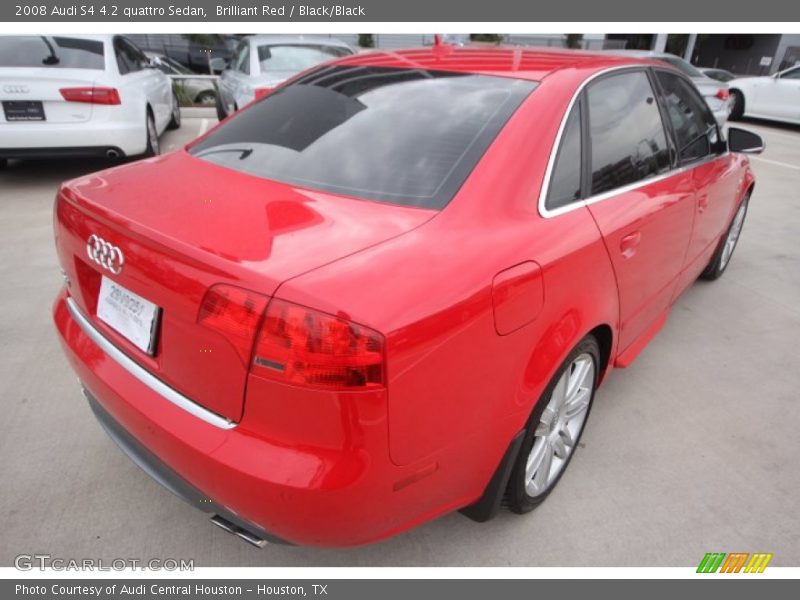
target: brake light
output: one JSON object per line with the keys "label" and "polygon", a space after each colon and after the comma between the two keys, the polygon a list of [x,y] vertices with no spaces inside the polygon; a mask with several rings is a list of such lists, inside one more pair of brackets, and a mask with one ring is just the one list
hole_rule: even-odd
{"label": "brake light", "polygon": [[274,88],[272,87],[262,87],[260,88],[256,88],[255,91],[255,99],[257,100],[265,96],[271,92]]}
{"label": "brake light", "polygon": [[216,331],[221,334],[233,345],[241,359],[244,366],[249,364],[253,343],[258,326],[268,301],[267,297],[241,288],[220,284],[210,288],[204,298],[199,312],[197,321],[201,325]]}
{"label": "brake light", "polygon": [[76,87],[74,88],[61,88],[60,93],[65,100],[72,102],[78,102],[109,105],[118,105],[122,103],[117,89],[109,87]]}
{"label": "brake light", "polygon": [[330,389],[358,390],[384,386],[384,340],[380,333],[342,318],[315,311],[298,305],[274,298],[270,303],[256,344],[252,367],[253,373],[263,377],[287,383]]}
{"label": "brake light", "polygon": [[729,99],[730,95],[729,90],[726,88],[721,88],[717,91],[716,96],[717,98],[723,101],[727,101]]}

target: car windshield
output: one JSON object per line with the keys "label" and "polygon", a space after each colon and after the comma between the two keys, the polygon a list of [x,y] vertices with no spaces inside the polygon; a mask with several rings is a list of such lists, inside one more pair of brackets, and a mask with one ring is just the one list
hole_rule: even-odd
{"label": "car windshield", "polygon": [[317,68],[233,116],[228,122],[189,149],[198,158],[261,177],[295,185],[389,203],[440,209],[449,202],[510,116],[537,84],[530,81],[501,77],[398,68],[337,66]]}
{"label": "car windshield", "polygon": [[258,58],[262,72],[279,71],[299,72],[331,59],[351,55],[351,51],[345,47],[322,45],[293,45],[258,45]]}
{"label": "car windshield", "polygon": [[57,36],[0,36],[0,67],[44,67],[55,68],[104,69],[104,55],[103,42],[99,41]]}
{"label": "car windshield", "polygon": [[658,56],[657,59],[667,63],[675,67],[691,78],[702,78],[706,77],[705,75],[692,65],[686,61],[678,57],[670,56]]}

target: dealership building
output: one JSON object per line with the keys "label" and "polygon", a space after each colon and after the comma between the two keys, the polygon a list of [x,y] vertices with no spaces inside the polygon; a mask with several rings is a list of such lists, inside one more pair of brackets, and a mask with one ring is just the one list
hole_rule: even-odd
{"label": "dealership building", "polygon": [[[495,39],[505,44],[562,48],[569,47],[590,50],[639,49],[669,52],[685,58],[697,66],[721,68],[739,75],[768,75],[800,63],[800,34],[573,34],[549,35],[527,34],[480,34],[479,38]],[[181,62],[199,70],[207,63],[209,49],[203,50],[199,46],[227,47],[227,53],[231,51],[232,36],[208,36],[145,34],[129,35],[142,47],[174,56]],[[432,34],[338,34],[325,37],[335,37],[355,47],[367,38],[375,48],[392,49],[431,45],[435,42]],[[469,41],[470,36],[466,34],[445,35],[446,40],[457,43]],[[211,43],[203,38],[227,38]],[[179,58],[182,51],[187,55],[186,61]]]}

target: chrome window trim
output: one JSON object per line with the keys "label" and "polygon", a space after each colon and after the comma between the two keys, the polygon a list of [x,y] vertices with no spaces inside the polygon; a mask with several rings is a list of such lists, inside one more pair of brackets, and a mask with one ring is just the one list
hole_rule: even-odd
{"label": "chrome window trim", "polygon": [[220,429],[229,430],[236,427],[236,423],[222,417],[217,414],[202,407],[177,391],[153,375],[125,354],[103,335],[82,313],[75,302],[70,296],[64,300],[71,315],[82,330],[95,344],[124,369],[146,386],[166,400],[203,421]]}
{"label": "chrome window trim", "polygon": [[[587,85],[597,78],[612,72],[629,70],[634,71],[650,69],[651,65],[643,65],[627,64],[604,69],[592,75],[582,82],[571,99],[560,124],[555,141],[551,149],[546,170],[538,200],[538,210],[541,217],[550,218],[605,200],[666,179],[672,176],[677,175],[701,165],[724,157],[730,154],[728,150],[718,155],[713,155],[686,165],[678,165],[666,171],[614,189],[587,197],[555,209],[546,209],[546,202],[551,177],[566,124],[575,103]],[[663,69],[672,72],[670,69]]]}

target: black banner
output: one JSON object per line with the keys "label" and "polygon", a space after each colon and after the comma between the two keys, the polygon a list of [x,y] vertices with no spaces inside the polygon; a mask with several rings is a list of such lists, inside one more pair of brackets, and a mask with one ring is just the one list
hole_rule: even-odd
{"label": "black banner", "polygon": [[564,0],[557,2],[506,0],[481,1],[477,0],[406,0],[398,1],[376,0],[307,0],[298,2],[259,0],[177,0],[173,2],[150,0],[31,0],[13,1],[0,3],[0,21],[57,22],[61,21],[132,22],[267,22],[519,22],[627,22],[650,21],[687,22],[738,22],[744,24],[755,22],[781,22],[800,21],[800,3],[781,0],[761,0],[756,4],[739,0],[644,2],[640,0]]}

